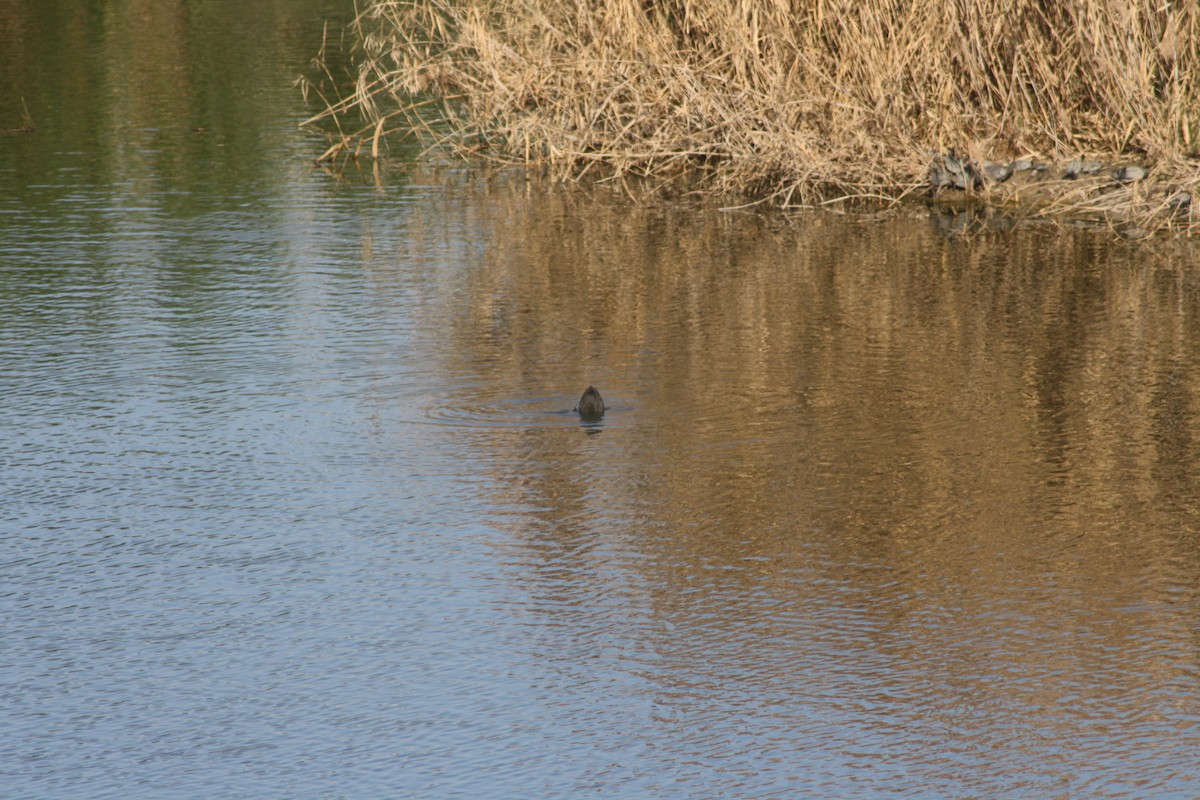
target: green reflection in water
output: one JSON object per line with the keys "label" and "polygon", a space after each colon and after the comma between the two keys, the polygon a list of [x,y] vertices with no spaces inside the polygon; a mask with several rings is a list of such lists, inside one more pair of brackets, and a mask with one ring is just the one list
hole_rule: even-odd
{"label": "green reflection in water", "polygon": [[[162,210],[172,214],[199,213],[221,204],[221,198],[255,200],[251,186],[268,192],[294,177],[296,165],[310,161],[324,149],[321,137],[313,131],[297,132],[298,124],[320,108],[317,97],[306,107],[295,81],[304,73],[335,94],[312,60],[322,50],[330,75],[339,80],[349,74],[341,31],[354,15],[353,0],[275,0],[261,3],[156,1],[105,4],[6,0],[0,4],[0,129],[21,126],[27,109],[37,129],[35,133],[0,138],[0,169],[25,186],[111,187],[113,210]],[[62,194],[32,190],[22,201],[35,204],[62,201]],[[321,50],[323,28],[328,29],[328,46]],[[402,150],[391,154],[402,161],[408,154]]]}

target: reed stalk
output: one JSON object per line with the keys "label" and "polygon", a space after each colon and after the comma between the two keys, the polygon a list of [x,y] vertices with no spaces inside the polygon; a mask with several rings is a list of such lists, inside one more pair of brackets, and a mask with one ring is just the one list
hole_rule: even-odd
{"label": "reed stalk", "polygon": [[563,177],[639,175],[660,181],[701,175],[708,191],[787,207],[864,199],[894,201],[926,189],[931,159],[952,149],[981,163],[1031,156],[1055,163],[1083,156],[1113,164],[1136,163],[1150,167],[1149,177],[1130,187],[1106,180],[1081,193],[1077,183],[1061,193],[991,182],[969,192],[985,202],[1059,214],[1086,214],[1158,228],[1194,229],[1200,213],[1179,199],[1200,181],[1200,4],[1167,0],[365,0],[358,19],[359,67],[353,94],[328,102],[323,118],[363,114],[367,122],[345,139],[370,143],[376,155],[389,133],[419,134],[429,147],[544,167]]}

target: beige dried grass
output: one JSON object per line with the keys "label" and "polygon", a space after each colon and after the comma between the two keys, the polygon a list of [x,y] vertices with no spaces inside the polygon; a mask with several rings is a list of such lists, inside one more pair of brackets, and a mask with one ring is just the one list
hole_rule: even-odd
{"label": "beige dried grass", "polygon": [[[664,181],[702,173],[712,191],[790,207],[868,197],[893,201],[924,188],[930,158],[953,147],[982,161],[1034,154],[1056,161],[1084,154],[1111,162],[1135,160],[1152,166],[1151,180],[1115,189],[1098,181],[1093,192],[1037,193],[1036,209],[1136,220],[1144,226],[1192,228],[1198,216],[1166,198],[1196,185],[1200,130],[1200,5],[1154,0],[544,0],[367,0],[356,24],[362,54],[354,94],[329,103],[324,118],[362,112],[369,124],[341,139],[342,150],[366,139],[376,154],[387,131],[420,134],[429,147],[543,166],[562,176],[642,176]],[[983,200],[1019,205],[1023,192],[997,184],[982,189]]]}

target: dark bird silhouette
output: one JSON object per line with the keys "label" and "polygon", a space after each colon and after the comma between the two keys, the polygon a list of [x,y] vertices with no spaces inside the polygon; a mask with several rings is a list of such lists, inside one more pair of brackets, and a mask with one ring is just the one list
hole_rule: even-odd
{"label": "dark bird silhouette", "polygon": [[606,407],[600,394],[593,386],[589,386],[582,395],[576,409],[582,418],[586,420],[596,420],[603,416]]}

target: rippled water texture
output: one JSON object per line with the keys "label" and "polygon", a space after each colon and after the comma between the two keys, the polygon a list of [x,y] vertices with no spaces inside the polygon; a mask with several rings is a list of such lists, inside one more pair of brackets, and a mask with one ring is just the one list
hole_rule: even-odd
{"label": "rippled water texture", "polygon": [[[967,236],[928,216],[754,216],[664,202],[634,207],[619,194],[496,177],[398,171],[381,182],[335,179],[306,163],[324,142],[294,127],[305,110],[290,82],[320,44],[322,20],[346,14],[345,3],[263,3],[255,26],[233,22],[245,4],[197,4],[151,61],[153,80],[72,67],[70,58],[125,64],[121,28],[144,18],[51,18],[0,7],[0,31],[18,28],[58,66],[24,78],[39,134],[0,139],[0,793],[6,797],[819,798],[1194,798],[1200,795],[1200,275],[1189,252],[1114,241],[1106,232],[981,228]],[[611,407],[600,422],[584,425],[571,409],[591,382]],[[76,80],[95,96],[91,110],[47,100],[72,97]]]}

